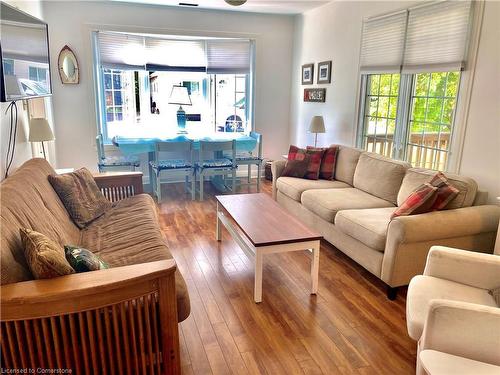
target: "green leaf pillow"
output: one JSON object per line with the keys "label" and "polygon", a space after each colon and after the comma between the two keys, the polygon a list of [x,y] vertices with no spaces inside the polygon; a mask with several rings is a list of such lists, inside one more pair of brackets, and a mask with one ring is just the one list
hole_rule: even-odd
{"label": "green leaf pillow", "polygon": [[64,246],[65,252],[65,256],[67,260],[71,266],[77,273],[100,270],[110,268],[108,264],[101,260],[98,256],[94,254],[90,251],[84,248],[77,246],[67,245]]}

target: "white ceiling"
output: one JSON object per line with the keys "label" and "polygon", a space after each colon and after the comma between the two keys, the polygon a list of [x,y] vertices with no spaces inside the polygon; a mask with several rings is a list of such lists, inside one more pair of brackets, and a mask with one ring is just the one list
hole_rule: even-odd
{"label": "white ceiling", "polygon": [[[299,14],[330,2],[332,0],[249,0],[244,4],[240,6],[232,6],[228,4],[223,0],[114,0],[119,1],[133,3],[150,4],[181,7],[186,8],[195,8],[213,9],[231,11],[254,12],[264,13],[285,14]],[[179,3],[185,3],[198,4],[198,7],[179,6]]]}

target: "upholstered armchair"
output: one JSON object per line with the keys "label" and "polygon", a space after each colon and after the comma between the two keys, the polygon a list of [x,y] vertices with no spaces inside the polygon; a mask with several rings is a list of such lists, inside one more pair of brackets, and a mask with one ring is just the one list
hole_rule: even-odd
{"label": "upholstered armchair", "polygon": [[436,369],[443,373],[452,373],[457,369],[469,369],[474,373],[490,373],[487,371],[500,371],[500,336],[500,310],[489,290],[500,287],[500,256],[437,246],[433,246],[429,252],[424,274],[413,278],[408,288],[407,301],[407,325],[409,336],[418,342],[417,374],[433,373]]}

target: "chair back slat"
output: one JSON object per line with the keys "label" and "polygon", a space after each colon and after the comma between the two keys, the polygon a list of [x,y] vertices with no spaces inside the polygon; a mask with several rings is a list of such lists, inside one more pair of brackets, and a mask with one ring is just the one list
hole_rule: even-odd
{"label": "chair back slat", "polygon": [[261,158],[262,158],[262,135],[259,133],[252,131],[250,133],[250,137],[256,139],[257,143],[258,157]]}
{"label": "chair back slat", "polygon": [[225,141],[209,141],[201,140],[199,141],[200,147],[200,153],[206,152],[210,152],[223,151],[231,150],[236,147],[235,146],[236,141],[235,140]]}
{"label": "chair back slat", "polygon": [[96,146],[98,154],[99,160],[101,160],[105,158],[104,146],[103,141],[103,137],[101,133],[99,133],[96,137]]}
{"label": "chair back slat", "polygon": [[193,147],[193,143],[190,139],[185,141],[159,141],[155,143],[155,146],[156,152],[190,152]]}

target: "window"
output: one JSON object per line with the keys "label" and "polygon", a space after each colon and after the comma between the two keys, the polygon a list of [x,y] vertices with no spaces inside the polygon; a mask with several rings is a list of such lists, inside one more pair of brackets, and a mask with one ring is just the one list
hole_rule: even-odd
{"label": "window", "polygon": [[3,59],[3,65],[4,75],[13,75],[15,74],[14,67],[14,60],[12,59]]}
{"label": "window", "polygon": [[30,66],[29,69],[29,79],[33,81],[38,82],[42,84],[42,86],[46,86],[47,85],[48,77],[48,70],[47,68],[43,68]]}
{"label": "window", "polygon": [[407,10],[364,20],[361,48],[360,71],[362,79],[358,140],[360,147],[390,157],[410,162],[413,166],[441,170],[447,169],[455,123],[454,119],[459,91],[461,72],[465,68],[470,17],[472,9],[471,2],[443,1],[414,7]]}
{"label": "window", "polygon": [[187,121],[186,126],[188,131],[247,132],[251,130],[249,110],[251,71],[251,54],[250,41],[235,39],[192,39],[186,40],[162,38],[110,32],[97,32],[95,36],[96,54],[101,129],[104,139],[108,141],[115,136],[140,138],[159,137],[177,130],[177,113],[179,105],[169,104],[173,86],[181,85],[187,88],[191,101],[191,105],[182,105]]}

